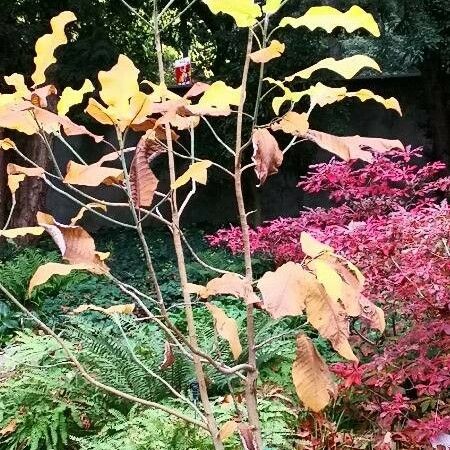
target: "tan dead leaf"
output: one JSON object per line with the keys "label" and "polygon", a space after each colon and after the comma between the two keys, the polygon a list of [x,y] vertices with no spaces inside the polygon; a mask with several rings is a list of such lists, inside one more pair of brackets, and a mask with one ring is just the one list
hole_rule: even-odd
{"label": "tan dead leaf", "polygon": [[9,239],[14,239],[18,237],[22,237],[27,235],[30,234],[36,236],[42,235],[45,230],[43,227],[38,226],[36,227],[27,227],[8,229],[4,230],[0,230],[0,237],[2,236]]}
{"label": "tan dead leaf", "polygon": [[201,82],[195,82],[188,91],[183,97],[183,98],[188,99],[199,96],[200,95],[204,93],[210,86],[209,84]]}
{"label": "tan dead leaf", "polygon": [[15,194],[19,187],[21,182],[25,180],[25,175],[23,174],[19,174],[17,175],[8,175],[8,186],[10,190],[11,194]]}
{"label": "tan dead leaf", "polygon": [[298,397],[302,401],[305,406],[315,412],[323,410],[329,403],[332,397],[336,396],[337,392],[337,388],[333,380],[330,372],[325,362],[316,349],[312,341],[306,335],[298,334],[296,341],[297,348],[296,357],[292,369],[292,376]]}
{"label": "tan dead leaf", "polygon": [[83,270],[92,271],[92,266],[85,264],[80,264],[72,265],[56,263],[47,263],[40,266],[36,271],[30,281],[28,291],[30,295],[34,288],[41,285],[46,283],[51,277],[55,275],[66,276],[70,274],[73,270]]}
{"label": "tan dead leaf", "polygon": [[302,314],[306,306],[306,301],[310,295],[311,286],[314,288],[318,283],[315,277],[309,272],[303,269],[301,265],[293,262],[288,262],[277,269],[273,272],[266,272],[256,285],[262,294],[263,308],[275,319],[281,318],[287,316],[297,316]]}
{"label": "tan dead leaf", "polygon": [[255,294],[249,281],[241,277],[235,273],[226,273],[219,278],[215,278],[209,281],[205,287],[204,286],[188,283],[188,288],[190,293],[196,294],[202,298],[206,299],[211,296],[218,295],[232,295],[238,298],[241,298],[245,300],[247,304],[256,303],[260,301],[257,295]]}
{"label": "tan dead leaf", "polygon": [[219,434],[219,438],[221,442],[223,442],[233,435],[237,430],[238,426],[237,422],[233,420],[230,420],[223,424],[220,429]]}
{"label": "tan dead leaf", "polygon": [[254,431],[250,425],[246,423],[238,423],[238,432],[241,439],[241,442],[244,450],[262,450],[258,444],[255,435]]}
{"label": "tan dead leaf", "polygon": [[52,34],[46,34],[38,39],[35,46],[36,54],[34,61],[36,68],[32,76],[32,79],[35,85],[39,85],[45,82],[45,70],[51,65],[57,61],[54,55],[56,48],[67,43],[67,38],[65,34],[65,26],[69,23],[75,21],[76,17],[72,11],[64,11],[57,16],[53,17],[50,22],[52,30]]}
{"label": "tan dead leaf", "polygon": [[242,348],[239,337],[239,333],[237,324],[236,320],[227,316],[223,310],[213,304],[207,303],[206,306],[210,312],[214,319],[215,325],[217,332],[220,336],[228,341],[230,346],[231,351],[235,360],[239,358],[239,357],[242,352]]}
{"label": "tan dead leaf", "polygon": [[323,286],[315,278],[315,282],[311,282],[308,286],[308,294],[305,299],[307,317],[312,326],[317,329],[321,336],[329,340],[334,349],[342,356],[349,360],[356,361],[358,360],[354,354],[348,341],[349,333],[349,323],[346,312],[342,306],[328,296]]}
{"label": "tan dead leaf", "polygon": [[[160,141],[166,141],[166,136],[165,127],[157,124],[157,119],[153,118],[147,118],[145,121],[138,124],[131,124],[130,128],[138,132],[147,132],[147,138],[155,140],[156,139]],[[172,141],[177,141],[180,136],[171,129],[171,137]]]}
{"label": "tan dead leaf", "polygon": [[358,136],[359,135],[345,137],[337,136],[322,132],[310,129],[306,134],[306,138],[315,143],[322,148],[338,156],[346,161],[354,159],[360,159],[369,162],[373,162],[373,156],[371,152],[363,149],[369,148],[376,153],[383,153],[395,148],[404,149],[403,144],[398,140],[391,140],[380,138],[369,138]]}
{"label": "tan dead leaf", "polygon": [[50,235],[60,250],[62,256],[68,263],[73,265],[82,264],[89,266],[92,272],[102,274],[109,270],[95,250],[95,242],[88,232],[79,226],[64,225],[56,222],[52,216],[38,212],[37,217],[38,225],[42,226]]}
{"label": "tan dead leaf", "polygon": [[278,145],[277,141],[269,131],[265,128],[255,129],[252,135],[252,139],[254,152],[252,158],[252,159],[255,164],[255,171],[261,185],[265,182],[266,178],[271,175],[276,174],[283,161],[283,154]]}
{"label": "tan dead leaf", "polygon": [[305,135],[309,128],[308,116],[305,112],[300,114],[292,111],[290,111],[283,116],[280,121],[274,123],[271,127],[274,131],[280,130],[288,134],[291,134],[295,136],[301,136]]}
{"label": "tan dead leaf", "polygon": [[95,305],[89,304],[83,304],[73,310],[72,313],[79,314],[89,310],[94,311],[101,312],[108,315],[119,314],[124,314],[129,315],[133,313],[136,305],[132,304],[116,305],[106,308],[99,307]]}
{"label": "tan dead leaf", "polygon": [[103,156],[98,162],[89,165],[85,165],[70,161],[67,166],[67,172],[63,183],[75,185],[93,186],[98,186],[103,183],[108,185],[120,183],[123,180],[124,176],[122,169],[111,168],[102,166],[103,162],[113,161],[119,158],[119,154],[115,152]]}
{"label": "tan dead leaf", "polygon": [[40,167],[36,167],[30,168],[11,163],[10,162],[7,166],[7,173],[10,175],[14,175],[23,174],[27,176],[31,176],[42,177],[45,173],[44,169]]}
{"label": "tan dead leaf", "polygon": [[333,253],[334,249],[327,245],[320,242],[310,234],[306,232],[302,232],[300,238],[300,242],[303,253],[308,256],[312,258],[317,258],[320,254],[325,253]]}
{"label": "tan dead leaf", "polygon": [[[177,108],[169,111],[165,113],[162,117],[158,119],[156,123],[160,126],[165,125],[170,125],[180,130],[189,130],[198,126],[200,122],[200,117],[191,114],[183,115],[186,111],[185,107],[184,109]],[[178,111],[181,113],[179,115]]]}
{"label": "tan dead leaf", "polygon": [[174,364],[175,360],[175,356],[173,352],[171,344],[167,341],[165,342],[164,351],[164,358],[159,368],[160,370],[164,370],[171,367]]}
{"label": "tan dead leaf", "polygon": [[8,138],[4,138],[6,139],[0,139],[0,149],[3,150],[8,150],[16,148],[16,146],[14,142],[10,139]]}
{"label": "tan dead leaf", "polygon": [[266,63],[271,60],[280,57],[284,53],[285,49],[285,44],[281,43],[277,40],[273,40],[268,47],[265,48],[252,53],[250,55],[251,60],[256,63]]}
{"label": "tan dead leaf", "polygon": [[1,429],[0,430],[0,436],[6,436],[12,433],[16,430],[17,426],[17,420],[15,419],[13,419],[5,426]]}
{"label": "tan dead leaf", "polygon": [[383,333],[385,329],[385,318],[383,310],[374,304],[365,297],[360,295],[359,301],[361,306],[361,312],[360,316],[368,322],[372,329],[376,329]]}
{"label": "tan dead leaf", "polygon": [[174,181],[171,186],[171,189],[177,189],[182,186],[186,184],[191,180],[199,183],[205,185],[207,181],[207,170],[212,164],[212,162],[208,160],[204,160],[191,164],[187,171]]}
{"label": "tan dead leaf", "polygon": [[134,205],[138,207],[149,207],[152,203],[155,192],[159,181],[149,166],[150,162],[165,151],[161,145],[155,141],[147,138],[145,134],[139,141],[136,147],[135,154],[130,167],[130,180],[132,197]]}
{"label": "tan dead leaf", "polygon": [[89,211],[89,209],[100,209],[106,212],[108,210],[107,209],[106,205],[97,203],[93,202],[95,203],[89,203],[84,207],[82,207],[79,211],[76,216],[71,219],[70,225],[76,225],[78,221],[82,219],[86,211]]}

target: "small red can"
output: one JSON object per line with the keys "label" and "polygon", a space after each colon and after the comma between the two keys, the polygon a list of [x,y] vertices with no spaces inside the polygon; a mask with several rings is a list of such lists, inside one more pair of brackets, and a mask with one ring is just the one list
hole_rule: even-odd
{"label": "small red can", "polygon": [[191,62],[189,57],[176,60],[174,65],[175,73],[175,79],[177,85],[191,85]]}

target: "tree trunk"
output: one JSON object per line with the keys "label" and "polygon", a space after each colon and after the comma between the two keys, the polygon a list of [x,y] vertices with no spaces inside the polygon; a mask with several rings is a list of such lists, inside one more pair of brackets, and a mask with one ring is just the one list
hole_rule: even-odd
{"label": "tree trunk", "polygon": [[[6,165],[7,165],[6,158],[6,152],[1,150],[0,151],[0,229],[3,227],[7,219],[7,208],[9,194],[8,196],[7,180]],[[3,137],[3,131],[4,130],[0,129],[0,139],[4,138]]]}

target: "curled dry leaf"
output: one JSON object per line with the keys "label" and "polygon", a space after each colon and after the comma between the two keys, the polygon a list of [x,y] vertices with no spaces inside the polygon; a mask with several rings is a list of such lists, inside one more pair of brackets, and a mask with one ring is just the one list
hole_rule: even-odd
{"label": "curled dry leaf", "polygon": [[311,340],[303,334],[298,334],[296,341],[296,358],[293,364],[292,371],[292,376],[298,397],[304,404],[308,408],[315,412],[323,410],[329,403],[332,397],[336,396],[337,392],[337,388],[333,380],[330,372],[325,362],[317,351]]}
{"label": "curled dry leaf", "polygon": [[75,185],[90,186],[94,187],[102,184],[110,185],[119,183],[123,180],[124,176],[122,169],[104,167],[101,165],[105,162],[113,161],[119,158],[117,151],[104,156],[97,162],[89,165],[85,165],[70,161],[67,166],[67,172],[63,183]]}
{"label": "curled dry leaf", "polygon": [[281,43],[277,40],[273,40],[268,47],[265,48],[252,53],[250,55],[251,60],[256,63],[266,63],[273,59],[278,58],[284,53],[285,49],[285,44]]}
{"label": "curled dry leaf", "polygon": [[29,284],[28,293],[30,295],[34,288],[41,285],[46,283],[51,277],[55,275],[66,276],[70,274],[73,270],[83,270],[92,271],[92,266],[88,264],[74,264],[74,265],[55,263],[47,263],[38,267],[38,268],[32,277]]}
{"label": "curled dry leaf", "polygon": [[304,136],[308,130],[309,126],[308,116],[305,112],[300,114],[292,111],[290,111],[283,116],[280,121],[274,123],[271,127],[274,131],[280,130],[288,134],[291,134],[295,136]]}
{"label": "curled dry leaf", "polygon": [[129,315],[133,313],[136,305],[132,304],[116,305],[106,308],[99,307],[95,305],[89,304],[83,304],[71,311],[75,314],[79,314],[89,310],[101,312],[108,315],[119,314],[124,314]]}
{"label": "curled dry leaf", "polygon": [[258,444],[253,430],[249,424],[245,423],[240,423],[238,426],[238,432],[241,439],[241,442],[244,450],[262,450]]}
{"label": "curled dry leaf", "polygon": [[174,363],[175,362],[175,358],[171,345],[168,341],[166,341],[164,347],[164,357],[163,361],[160,366],[160,370],[164,370],[171,367]]}
{"label": "curled dry leaf", "polygon": [[368,322],[372,329],[376,329],[383,333],[385,329],[385,318],[383,310],[371,302],[364,296],[360,296],[359,301],[361,308],[361,312],[360,316]]}
{"label": "curled dry leaf", "polygon": [[76,225],[78,221],[82,219],[86,211],[87,211],[94,208],[96,209],[100,209],[106,212],[108,210],[107,209],[106,205],[97,203],[93,202],[95,203],[89,203],[85,206],[80,209],[76,216],[72,218],[70,224],[71,226]]}
{"label": "curled dry leaf", "polygon": [[395,148],[404,149],[403,144],[398,140],[391,140],[380,138],[371,138],[356,136],[341,137],[310,129],[306,134],[306,138],[315,143],[322,148],[338,156],[346,161],[354,159],[360,159],[369,162],[373,162],[373,157],[371,152],[363,149],[368,147],[374,152],[379,153],[383,153]]}
{"label": "curled dry leaf", "polygon": [[36,227],[28,227],[16,228],[4,230],[0,230],[0,237],[6,237],[4,238],[14,239],[16,238],[25,236],[29,234],[36,236],[42,235],[45,230],[43,227],[38,226]]}
{"label": "curled dry leaf", "polygon": [[237,430],[238,428],[238,424],[235,420],[230,420],[223,424],[220,429],[219,434],[219,438],[221,442],[223,442],[233,435]]}
{"label": "curled dry leaf", "polygon": [[364,68],[371,68],[380,72],[382,72],[377,62],[368,56],[364,55],[356,55],[338,60],[331,58],[324,59],[312,66],[285,78],[285,81],[291,82],[296,78],[309,79],[313,73],[319,70],[326,69],[334,72],[340,75],[346,79],[351,79]]}
{"label": "curled dry leaf", "polygon": [[44,169],[40,167],[36,167],[30,168],[11,163],[10,162],[7,166],[7,171],[8,175],[17,175],[22,174],[26,176],[31,176],[42,177],[45,173]]}
{"label": "curled dry leaf", "polygon": [[266,272],[256,285],[262,294],[263,304],[263,308],[275,319],[290,316],[297,316],[302,314],[306,306],[306,300],[310,294],[310,285],[314,286],[319,283],[311,273],[303,269],[301,265],[293,262],[289,262],[279,267],[275,272]]}
{"label": "curled dry leaf", "polygon": [[212,164],[212,162],[208,160],[203,160],[191,164],[187,171],[174,181],[171,186],[171,189],[177,189],[182,186],[186,184],[191,180],[199,183],[205,185],[207,181],[207,170]]}
{"label": "curled dry leaf", "polygon": [[188,99],[196,97],[204,93],[210,86],[209,84],[202,82],[195,82],[188,91],[183,97],[183,98]]}
{"label": "curled dry leaf", "polygon": [[39,85],[45,82],[45,72],[49,66],[56,62],[54,55],[56,48],[67,43],[67,38],[65,34],[65,26],[69,23],[75,21],[76,17],[72,11],[64,11],[57,16],[53,17],[50,22],[52,30],[52,34],[47,34],[38,39],[35,46],[36,56],[34,59],[35,67],[35,71],[32,76],[32,79],[35,85]]}
{"label": "curled dry leaf", "polygon": [[223,310],[213,304],[207,303],[206,306],[210,312],[214,319],[215,325],[217,332],[220,336],[228,341],[230,346],[231,351],[235,360],[239,358],[239,357],[242,352],[242,347],[240,342],[238,328],[236,320],[227,316]]}
{"label": "curled dry leaf", "polygon": [[255,164],[255,171],[261,185],[265,182],[266,178],[271,175],[276,174],[283,161],[283,154],[278,145],[277,141],[267,129],[261,128],[262,129],[257,129],[253,132],[252,139],[254,151],[252,159]]}
{"label": "curled dry leaf", "polygon": [[255,294],[249,281],[235,273],[227,273],[219,278],[215,278],[209,281],[206,286],[196,285],[188,282],[188,286],[189,292],[200,296],[201,298],[206,299],[211,296],[218,295],[232,295],[238,298],[243,298],[246,302],[248,304],[256,303],[260,301],[257,295]]}
{"label": "curled dry leaf", "polygon": [[134,205],[138,207],[147,207],[151,205],[159,181],[149,166],[150,162],[165,151],[163,147],[154,140],[148,139],[145,134],[139,141],[136,147],[135,154],[130,167],[130,178],[131,192]]}
{"label": "curled dry leaf", "polygon": [[3,150],[8,150],[16,148],[16,146],[14,142],[10,139],[8,138],[4,138],[6,139],[0,139],[0,149]]}
{"label": "curled dry leaf", "polygon": [[330,6],[311,7],[303,16],[297,18],[287,17],[282,19],[279,26],[284,27],[288,25],[297,28],[304,25],[312,31],[318,28],[322,28],[330,33],[337,27],[343,27],[348,32],[352,32],[360,28],[364,28],[378,38],[380,35],[380,31],[378,25],[371,14],[367,13],[360,7],[355,5],[344,13]]}
{"label": "curled dry leaf", "polygon": [[333,253],[334,249],[327,245],[320,242],[310,234],[306,232],[302,232],[300,236],[300,242],[303,253],[311,258],[316,258],[320,255],[324,253]]}

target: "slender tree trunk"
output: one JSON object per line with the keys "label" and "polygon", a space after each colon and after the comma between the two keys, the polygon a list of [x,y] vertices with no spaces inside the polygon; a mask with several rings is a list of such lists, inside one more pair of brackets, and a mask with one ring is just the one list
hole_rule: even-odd
{"label": "slender tree trunk", "polygon": [[[7,181],[6,164],[7,166],[6,157],[6,152],[1,150],[0,151],[0,228],[4,227],[7,217],[7,207],[8,199],[9,195],[8,194]],[[0,139],[4,138],[3,137],[3,131],[4,130],[0,129]]]}

